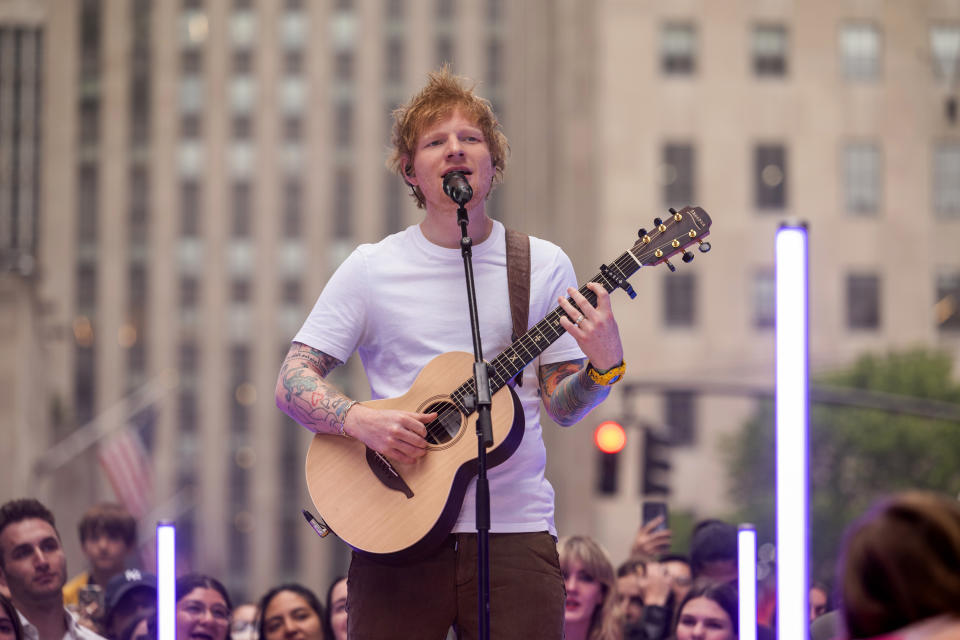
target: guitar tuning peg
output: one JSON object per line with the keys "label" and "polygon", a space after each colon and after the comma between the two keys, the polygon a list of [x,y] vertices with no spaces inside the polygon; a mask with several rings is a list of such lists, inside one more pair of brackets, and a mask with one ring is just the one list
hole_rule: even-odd
{"label": "guitar tuning peg", "polygon": [[639,238],[643,238],[647,233],[646,229],[641,227],[638,231],[638,236]]}
{"label": "guitar tuning peg", "polygon": [[663,260],[664,264],[668,267],[671,272],[676,272],[676,267],[668,260]]}
{"label": "guitar tuning peg", "polygon": [[698,248],[701,253],[705,253],[709,252],[711,248],[711,244],[709,242],[702,240],[698,240]]}
{"label": "guitar tuning peg", "polygon": [[694,258],[694,254],[688,250],[685,250],[682,255],[682,259],[684,263],[688,263],[692,262]]}
{"label": "guitar tuning peg", "polygon": [[667,209],[671,214],[675,215],[677,212],[675,208],[671,207]]}
{"label": "guitar tuning peg", "polygon": [[654,218],[653,222],[654,226],[659,227],[661,224],[662,226],[662,219],[658,217],[656,218]]}

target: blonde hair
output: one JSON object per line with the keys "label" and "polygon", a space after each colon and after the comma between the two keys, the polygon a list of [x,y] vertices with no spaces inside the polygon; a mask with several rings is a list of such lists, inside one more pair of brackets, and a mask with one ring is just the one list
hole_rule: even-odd
{"label": "blonde hair", "polygon": [[[495,171],[494,184],[502,182],[510,147],[489,101],[474,93],[475,85],[467,79],[453,74],[446,64],[440,70],[429,73],[427,85],[406,103],[393,111],[392,150],[387,161],[387,167],[402,178],[412,175],[417,142],[424,130],[459,109],[468,117],[474,120],[481,131],[490,151],[491,159]],[[426,204],[420,188],[411,185],[412,193],[420,209]]]}
{"label": "blonde hair", "polygon": [[601,584],[603,595],[602,603],[592,613],[588,640],[622,640],[622,616],[617,606],[617,594],[614,568],[607,552],[592,538],[585,536],[570,536],[561,538],[558,543],[558,553],[562,573],[567,576],[569,564],[575,559],[579,561],[585,571]]}

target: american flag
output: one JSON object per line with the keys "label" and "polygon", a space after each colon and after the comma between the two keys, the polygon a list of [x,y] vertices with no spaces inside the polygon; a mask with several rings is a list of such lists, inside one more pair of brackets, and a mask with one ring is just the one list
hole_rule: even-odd
{"label": "american flag", "polygon": [[118,499],[134,518],[141,519],[151,511],[153,500],[153,479],[152,462],[141,438],[137,431],[135,424],[130,424],[108,438],[100,445],[98,454],[99,460]]}

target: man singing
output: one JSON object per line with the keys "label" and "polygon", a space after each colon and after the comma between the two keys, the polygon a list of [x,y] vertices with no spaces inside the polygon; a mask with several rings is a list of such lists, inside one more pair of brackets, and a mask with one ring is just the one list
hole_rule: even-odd
{"label": "man singing", "polygon": [[[474,194],[467,204],[482,344],[489,359],[512,344],[504,226],[487,215],[485,202],[504,171],[509,146],[489,103],[475,94],[472,87],[446,69],[430,74],[427,85],[405,105],[395,111],[390,168],[405,181],[424,214],[421,222],[374,244],[359,246],[334,273],[293,343],[280,372],[276,392],[277,406],[312,432],[353,437],[389,460],[408,465],[429,454],[425,427],[436,415],[377,409],[356,403],[324,380],[329,373],[358,350],[375,399],[400,396],[408,390],[420,370],[433,358],[448,351],[473,351],[455,202],[443,190],[444,177],[453,170],[464,174]],[[491,638],[563,638],[564,589],[555,543],[554,492],[544,475],[546,454],[539,421],[540,401],[551,418],[564,426],[576,423],[609,394],[609,387],[623,375],[623,348],[607,292],[598,284],[588,285],[598,298],[595,308],[576,289],[576,277],[569,258],[553,243],[530,237],[530,327],[559,304],[566,315],[560,322],[565,332],[527,368],[525,382],[515,389],[523,405],[525,431],[516,453],[488,472],[491,496],[490,573]],[[354,551],[349,572],[349,637],[353,639],[398,638],[441,639],[453,623],[463,638],[474,638],[478,627],[474,482],[470,483],[449,539],[425,559],[403,565],[386,564]]]}

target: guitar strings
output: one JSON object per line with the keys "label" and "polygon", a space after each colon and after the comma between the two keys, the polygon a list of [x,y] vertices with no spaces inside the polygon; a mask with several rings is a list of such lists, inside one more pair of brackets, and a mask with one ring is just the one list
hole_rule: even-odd
{"label": "guitar strings", "polygon": [[[514,343],[495,358],[491,363],[495,371],[491,378],[497,387],[490,389],[494,394],[510,379],[519,373],[535,358],[566,332],[559,323],[559,318],[566,315],[562,308],[557,306]],[[463,403],[465,396],[475,391],[473,379],[469,379],[452,392],[449,396],[455,408],[438,411],[438,417],[426,425],[428,434],[440,443],[440,438],[445,434],[449,435],[442,422],[453,415],[458,415],[462,424],[462,419],[471,416],[473,412],[466,413]],[[669,242],[656,246],[651,242],[639,256],[634,256],[629,250],[613,261],[611,266],[616,268],[624,282],[639,269],[644,260],[640,257],[655,253],[657,249],[666,249],[664,256],[673,252]],[[517,357],[521,357],[521,365],[516,367],[516,371],[505,378],[501,376],[500,369],[497,365],[498,361],[508,370],[507,361]],[[619,286],[600,272],[589,281],[602,284],[609,293]],[[547,344],[541,348],[532,336],[536,333],[541,338],[546,338],[544,331],[548,326],[555,335],[553,340],[547,339]],[[596,294],[585,285],[578,290],[592,306],[596,304]],[[669,218],[668,229],[676,224],[673,218]],[[525,356],[517,352],[518,347],[526,351]],[[571,297],[566,300],[577,307]],[[666,234],[666,230],[657,234],[662,237]],[[638,242],[631,248],[636,250]]]}

